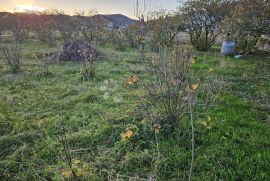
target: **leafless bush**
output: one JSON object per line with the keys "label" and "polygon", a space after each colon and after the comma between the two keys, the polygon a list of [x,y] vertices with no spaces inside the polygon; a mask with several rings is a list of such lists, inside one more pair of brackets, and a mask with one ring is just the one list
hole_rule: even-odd
{"label": "leafless bush", "polygon": [[150,105],[154,106],[160,112],[164,118],[160,121],[159,125],[167,126],[171,127],[177,124],[183,115],[186,110],[187,106],[187,91],[185,90],[188,85],[187,81],[190,68],[190,57],[183,47],[177,46],[172,54],[168,54],[166,49],[156,56],[153,56],[151,61],[148,62],[148,68],[152,75],[152,80],[148,88],[149,92],[149,101]]}
{"label": "leafless bush", "polygon": [[44,27],[42,30],[38,31],[37,32],[37,33],[39,40],[43,42],[44,43],[48,44],[48,46],[52,47],[56,46],[56,38],[53,31],[49,30],[48,28]]}
{"label": "leafless bush", "polygon": [[[105,18],[101,18],[98,14],[97,16],[97,11],[93,9],[94,10],[76,12],[75,19],[76,17],[77,27],[78,30],[82,36],[84,40],[88,41],[90,43],[94,42],[99,43],[101,42],[99,41],[104,41],[103,38],[103,36],[107,33],[108,29],[106,32],[107,23],[108,23]],[[107,42],[109,38],[106,38],[106,40]]]}
{"label": "leafless bush", "polygon": [[173,41],[178,32],[178,22],[179,20],[169,12],[165,10],[159,10],[161,11],[156,11],[150,12],[148,16],[147,27],[149,30],[149,43],[151,50],[155,51],[159,51],[160,46],[164,47],[165,46],[171,46],[173,45]]}
{"label": "leafless bush", "polygon": [[65,41],[67,41],[73,39],[76,35],[76,23],[74,17],[67,15],[61,10],[56,9],[52,9],[47,12],[46,13],[50,15],[54,16],[54,26],[53,28],[59,32],[61,36],[61,38]]}
{"label": "leafless bush", "polygon": [[16,41],[20,43],[24,42],[29,36],[29,34],[31,27],[32,18],[31,14],[25,14],[21,13],[23,14],[16,14],[12,15],[9,17],[9,21],[13,23],[10,23],[10,25],[9,29],[10,29]]}
{"label": "leafless bush", "polygon": [[47,44],[51,47],[54,47],[56,44],[56,39],[55,34],[54,23],[53,16],[44,14],[45,15],[41,15],[38,17],[34,27],[34,31],[36,32],[38,39],[42,42]]}
{"label": "leafless bush", "polygon": [[7,45],[0,45],[0,51],[4,56],[4,61],[9,67],[12,73],[17,73],[21,71],[21,63],[22,51],[21,44],[16,41],[14,43]]}

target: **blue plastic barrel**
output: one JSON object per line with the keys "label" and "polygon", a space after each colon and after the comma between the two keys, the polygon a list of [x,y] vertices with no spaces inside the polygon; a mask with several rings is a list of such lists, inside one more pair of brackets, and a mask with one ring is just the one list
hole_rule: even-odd
{"label": "blue plastic barrel", "polygon": [[233,55],[235,50],[235,42],[233,41],[224,41],[222,45],[221,54],[224,55]]}

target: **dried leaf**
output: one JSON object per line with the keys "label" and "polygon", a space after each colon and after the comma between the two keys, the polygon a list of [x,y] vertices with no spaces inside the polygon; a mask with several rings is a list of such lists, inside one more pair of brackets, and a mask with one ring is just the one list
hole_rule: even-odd
{"label": "dried leaf", "polygon": [[127,130],[126,132],[121,135],[122,136],[122,140],[126,140],[130,138],[134,133],[132,130]]}
{"label": "dried leaf", "polygon": [[192,83],[191,88],[193,91],[197,90],[197,89],[199,85],[200,84],[193,84]]}
{"label": "dried leaf", "polygon": [[82,161],[75,159],[74,159],[73,162],[73,164],[78,164]]}
{"label": "dried leaf", "polygon": [[76,176],[80,177],[81,175],[82,177],[83,172],[81,168],[78,168],[76,171]]}
{"label": "dried leaf", "polygon": [[138,82],[138,79],[136,75],[132,75],[130,78],[131,79],[129,79],[125,82],[129,85],[132,85]]}
{"label": "dried leaf", "polygon": [[70,169],[66,169],[68,170],[64,170],[62,173],[63,177],[67,178],[68,179],[72,177],[72,170]]}

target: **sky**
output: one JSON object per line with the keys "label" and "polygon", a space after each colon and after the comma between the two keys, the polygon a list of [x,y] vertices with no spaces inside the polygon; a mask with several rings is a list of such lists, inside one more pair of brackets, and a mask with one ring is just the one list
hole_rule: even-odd
{"label": "sky", "polygon": [[[73,14],[75,11],[84,10],[96,9],[100,14],[123,14],[132,18],[136,17],[135,16],[134,10],[136,0],[0,0],[0,11],[8,11],[12,12],[15,8],[17,12],[18,11],[22,11],[25,9],[29,9],[29,7],[33,9],[41,11],[47,8],[62,9],[65,13],[69,14]],[[178,0],[147,0],[146,9],[149,10],[164,9],[171,10],[175,10],[178,5],[179,5]],[[144,0],[139,0],[142,5]]]}

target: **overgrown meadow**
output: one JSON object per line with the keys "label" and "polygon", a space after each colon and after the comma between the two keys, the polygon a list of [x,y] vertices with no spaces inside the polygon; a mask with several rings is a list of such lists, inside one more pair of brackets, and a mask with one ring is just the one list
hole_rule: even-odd
{"label": "overgrown meadow", "polygon": [[[182,2],[174,13],[164,10],[147,10],[148,0],[141,1],[137,0],[134,9],[134,13],[138,20],[134,20],[120,14],[110,15],[100,15],[94,10],[75,12],[73,16],[65,14],[62,10],[54,9],[45,11],[18,13],[0,12],[0,180],[40,180],[44,181],[73,180],[123,181],[238,180],[270,180],[270,34],[270,5],[268,1],[254,0],[202,0],[195,0]],[[219,55],[224,48],[230,51],[222,51],[226,56]]]}
{"label": "overgrown meadow", "polygon": [[[185,116],[175,128],[169,132],[162,131],[163,127],[153,128],[150,124],[152,120],[146,107],[145,101],[148,95],[147,84],[152,81],[137,51],[116,51],[113,46],[106,46],[96,47],[101,54],[94,63],[96,70],[95,76],[88,81],[81,81],[81,63],[50,61],[45,58],[37,58],[37,54],[60,51],[60,44],[55,48],[50,48],[38,41],[32,40],[24,43],[22,72],[17,74],[10,73],[7,66],[1,63],[0,76],[0,114],[1,126],[0,149],[1,153],[0,176],[2,180],[61,180],[65,179],[96,180],[182,180],[188,179],[191,157],[191,129],[189,116]],[[218,51],[210,53],[196,53],[198,57],[190,69],[198,75],[196,81],[198,85],[196,91],[201,92],[209,77],[223,86],[214,91],[215,99],[206,110],[205,105],[209,97],[201,95],[195,103],[194,117],[196,146],[196,158],[194,170],[194,180],[270,180],[270,164],[270,136],[269,97],[270,93],[269,76],[270,60],[269,56],[246,56],[239,59],[220,56]],[[69,166],[67,155],[72,159],[72,171]],[[134,83],[130,83],[132,76],[136,76]]]}

